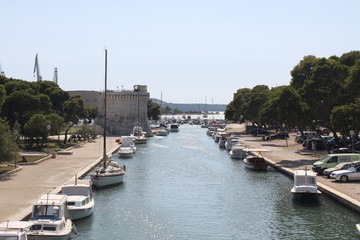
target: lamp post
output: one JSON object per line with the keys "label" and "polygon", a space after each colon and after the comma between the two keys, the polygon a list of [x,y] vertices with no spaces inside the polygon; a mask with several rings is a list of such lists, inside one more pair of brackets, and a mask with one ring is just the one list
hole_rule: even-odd
{"label": "lamp post", "polygon": [[47,155],[49,155],[49,132],[51,128],[51,125],[48,125],[46,126],[47,130]]}
{"label": "lamp post", "polygon": [[[14,140],[15,145],[17,141],[16,142],[17,138],[18,130],[15,129],[13,130]],[[14,163],[15,170],[17,167],[17,158],[15,158]]]}
{"label": "lamp post", "polygon": [[353,142],[355,131],[354,130],[350,130],[351,141],[352,153],[354,152],[354,146],[353,148],[354,140]]}

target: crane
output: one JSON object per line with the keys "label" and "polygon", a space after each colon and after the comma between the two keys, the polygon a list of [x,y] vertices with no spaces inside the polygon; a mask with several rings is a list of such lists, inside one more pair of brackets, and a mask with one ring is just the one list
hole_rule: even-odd
{"label": "crane", "polygon": [[1,66],[1,63],[0,66],[0,74],[1,76],[5,76],[5,74]]}
{"label": "crane", "polygon": [[35,61],[34,69],[33,73],[35,74],[36,71],[37,81],[41,81],[42,79],[41,74],[40,76],[40,71],[38,58],[38,54],[36,54]]}
{"label": "crane", "polygon": [[54,69],[53,83],[54,81],[57,85],[58,83],[58,71],[56,66]]}

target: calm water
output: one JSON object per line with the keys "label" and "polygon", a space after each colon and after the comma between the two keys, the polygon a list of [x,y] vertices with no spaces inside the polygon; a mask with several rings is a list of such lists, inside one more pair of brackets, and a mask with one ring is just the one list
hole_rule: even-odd
{"label": "calm water", "polygon": [[320,197],[319,203],[314,205],[304,205],[292,201],[290,191],[293,183],[292,179],[274,170],[263,172],[255,172],[245,169],[241,161],[231,159],[226,151],[219,149],[214,140],[205,134],[206,130],[197,126],[182,125],[179,133],[171,133],[166,137],[152,137],[146,145],[138,145],[138,150],[132,159],[117,159],[127,165],[126,183],[116,187],[94,191],[96,207],[93,217],[75,222],[79,233],[71,239],[124,239],[131,240],[168,239],[185,240],[258,239],[359,239],[354,225],[360,221],[360,216],[341,206],[324,196]]}

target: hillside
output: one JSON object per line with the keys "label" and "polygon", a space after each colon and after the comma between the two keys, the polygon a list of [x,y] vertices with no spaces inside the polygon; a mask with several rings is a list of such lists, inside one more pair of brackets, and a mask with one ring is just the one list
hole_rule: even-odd
{"label": "hillside", "polygon": [[204,112],[202,111],[220,112],[225,111],[226,105],[224,104],[212,104],[196,103],[190,104],[172,103],[168,103],[155,98],[151,98],[152,101],[161,105],[161,103],[163,108],[168,107],[172,109],[177,109],[183,112]]}

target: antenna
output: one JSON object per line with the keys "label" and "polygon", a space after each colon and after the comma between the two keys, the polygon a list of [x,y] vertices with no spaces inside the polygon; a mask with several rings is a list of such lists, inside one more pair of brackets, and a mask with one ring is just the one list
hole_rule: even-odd
{"label": "antenna", "polygon": [[37,81],[41,81],[42,79],[41,74],[40,76],[40,71],[38,58],[38,54],[36,54],[35,61],[34,69],[33,73],[35,73],[36,71]]}
{"label": "antenna", "polygon": [[1,76],[5,76],[5,74],[1,66],[1,63],[0,66],[0,74]]}
{"label": "antenna", "polygon": [[54,69],[53,83],[54,81],[57,85],[58,83],[58,71],[56,66]]}

